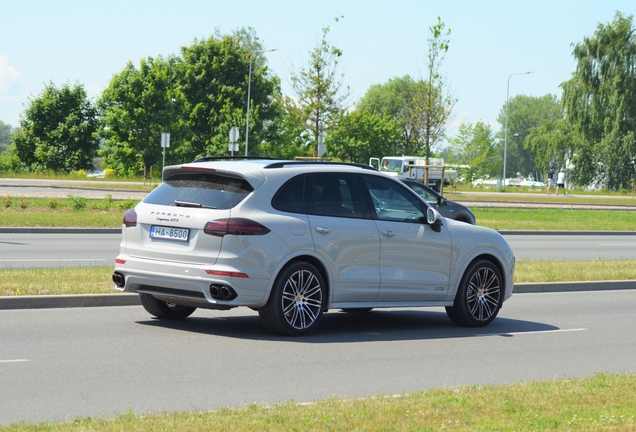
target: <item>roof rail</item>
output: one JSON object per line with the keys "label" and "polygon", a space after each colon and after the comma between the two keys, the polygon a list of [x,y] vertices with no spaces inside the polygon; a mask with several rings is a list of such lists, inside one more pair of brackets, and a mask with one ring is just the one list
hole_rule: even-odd
{"label": "roof rail", "polygon": [[377,169],[366,164],[358,163],[343,162],[323,161],[315,161],[297,160],[291,161],[281,161],[272,163],[263,167],[267,169],[274,168],[281,168],[286,166],[309,165],[330,165],[349,166],[378,171]]}
{"label": "roof rail", "polygon": [[208,156],[202,157],[194,160],[192,163],[201,162],[213,161],[226,160],[280,160],[280,158],[276,158],[257,156]]}

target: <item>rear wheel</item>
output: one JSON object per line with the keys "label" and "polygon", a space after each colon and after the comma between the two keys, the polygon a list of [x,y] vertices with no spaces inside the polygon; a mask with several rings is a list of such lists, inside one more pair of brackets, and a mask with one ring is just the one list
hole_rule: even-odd
{"label": "rear wheel", "polygon": [[317,326],[322,317],[326,301],[326,288],[320,272],[311,264],[304,262],[296,262],[284,269],[278,277],[274,285],[267,304],[259,310],[259,314],[265,326],[269,330],[283,335],[296,336],[306,335],[312,332]]}
{"label": "rear wheel", "polygon": [[191,307],[173,304],[162,301],[149,294],[139,293],[141,304],[147,312],[156,317],[162,319],[183,319],[191,315],[196,309],[195,307]]}
{"label": "rear wheel", "polygon": [[467,269],[457,293],[452,307],[446,307],[446,311],[450,319],[455,323],[461,326],[474,327],[486,326],[494,320],[502,305],[504,285],[501,274],[495,265],[486,259],[480,259],[473,262]]}

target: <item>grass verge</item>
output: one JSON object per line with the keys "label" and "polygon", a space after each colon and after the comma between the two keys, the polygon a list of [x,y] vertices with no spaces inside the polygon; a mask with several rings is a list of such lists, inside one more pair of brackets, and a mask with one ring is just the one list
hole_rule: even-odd
{"label": "grass verge", "polygon": [[228,408],[212,411],[172,412],[140,416],[131,412],[107,419],[83,418],[64,423],[49,423],[36,425],[22,424],[0,427],[1,432],[36,431],[99,431],[104,432],[125,431],[129,432],[162,430],[197,431],[318,431],[345,430],[374,431],[402,431],[406,430],[429,431],[445,430],[462,431],[527,431],[548,430],[571,431],[631,431],[636,429],[636,374],[614,374],[600,373],[591,377],[519,383],[506,385],[468,386],[432,390],[389,397],[384,396],[356,399],[333,398],[308,404],[286,403],[269,406],[252,404],[241,408]]}
{"label": "grass verge", "polygon": [[[116,293],[111,278],[113,268],[109,266],[98,266],[94,267],[60,268],[7,268],[0,270],[0,296],[52,295]],[[515,283],[534,282],[563,282],[617,280],[636,280],[636,260],[606,260],[584,261],[567,261],[521,261],[516,263],[515,278]]]}

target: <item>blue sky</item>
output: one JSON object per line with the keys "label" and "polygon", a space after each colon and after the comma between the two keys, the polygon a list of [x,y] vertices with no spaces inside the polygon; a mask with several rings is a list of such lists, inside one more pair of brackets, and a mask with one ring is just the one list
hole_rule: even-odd
{"label": "blue sky", "polygon": [[252,26],[267,48],[278,50],[266,54],[272,71],[281,78],[284,92],[292,95],[289,80],[290,72],[306,65],[309,53],[321,38],[321,29],[333,22],[334,17],[345,16],[333,25],[328,40],[343,51],[340,71],[351,92],[350,103],[355,103],[373,84],[386,83],[390,78],[407,75],[422,77],[430,26],[436,23],[438,15],[451,31],[450,48],[442,67],[457,101],[448,134],[455,135],[458,123],[484,121],[498,131],[497,115],[505,103],[509,74],[532,71],[530,75],[513,76],[510,81],[510,96],[521,94],[536,96],[561,93],[559,85],[570,77],[575,68],[571,45],[593,35],[598,23],[611,23],[617,10],[627,15],[636,15],[636,1],[590,0],[489,0],[410,1],[406,0],[270,0],[266,1],[186,0],[133,0],[123,1],[101,0],[61,1],[0,0],[0,120],[17,127],[19,117],[30,97],[37,96],[48,81],[56,84],[80,82],[94,98],[130,60],[137,65],[142,57],[177,54],[181,46],[190,45],[195,38],[207,38],[217,28],[226,33],[243,26]]}

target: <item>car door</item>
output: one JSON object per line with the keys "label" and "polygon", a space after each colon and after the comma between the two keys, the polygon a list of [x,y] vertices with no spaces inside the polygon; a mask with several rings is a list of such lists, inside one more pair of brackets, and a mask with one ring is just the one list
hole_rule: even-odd
{"label": "car door", "polygon": [[364,175],[364,183],[369,200],[372,204],[372,216],[380,233],[380,268],[381,284],[377,302],[415,302],[444,300],[448,292],[451,261],[451,237],[444,226],[440,232],[435,232],[426,222],[426,204],[409,189],[397,181],[379,176]]}
{"label": "car door", "polygon": [[345,173],[316,173],[311,176],[309,199],[307,212],[316,250],[328,264],[333,283],[331,293],[333,302],[374,301],[379,292],[380,276],[379,266],[380,260],[380,236],[376,224],[370,219],[368,210],[363,205],[354,175]]}

